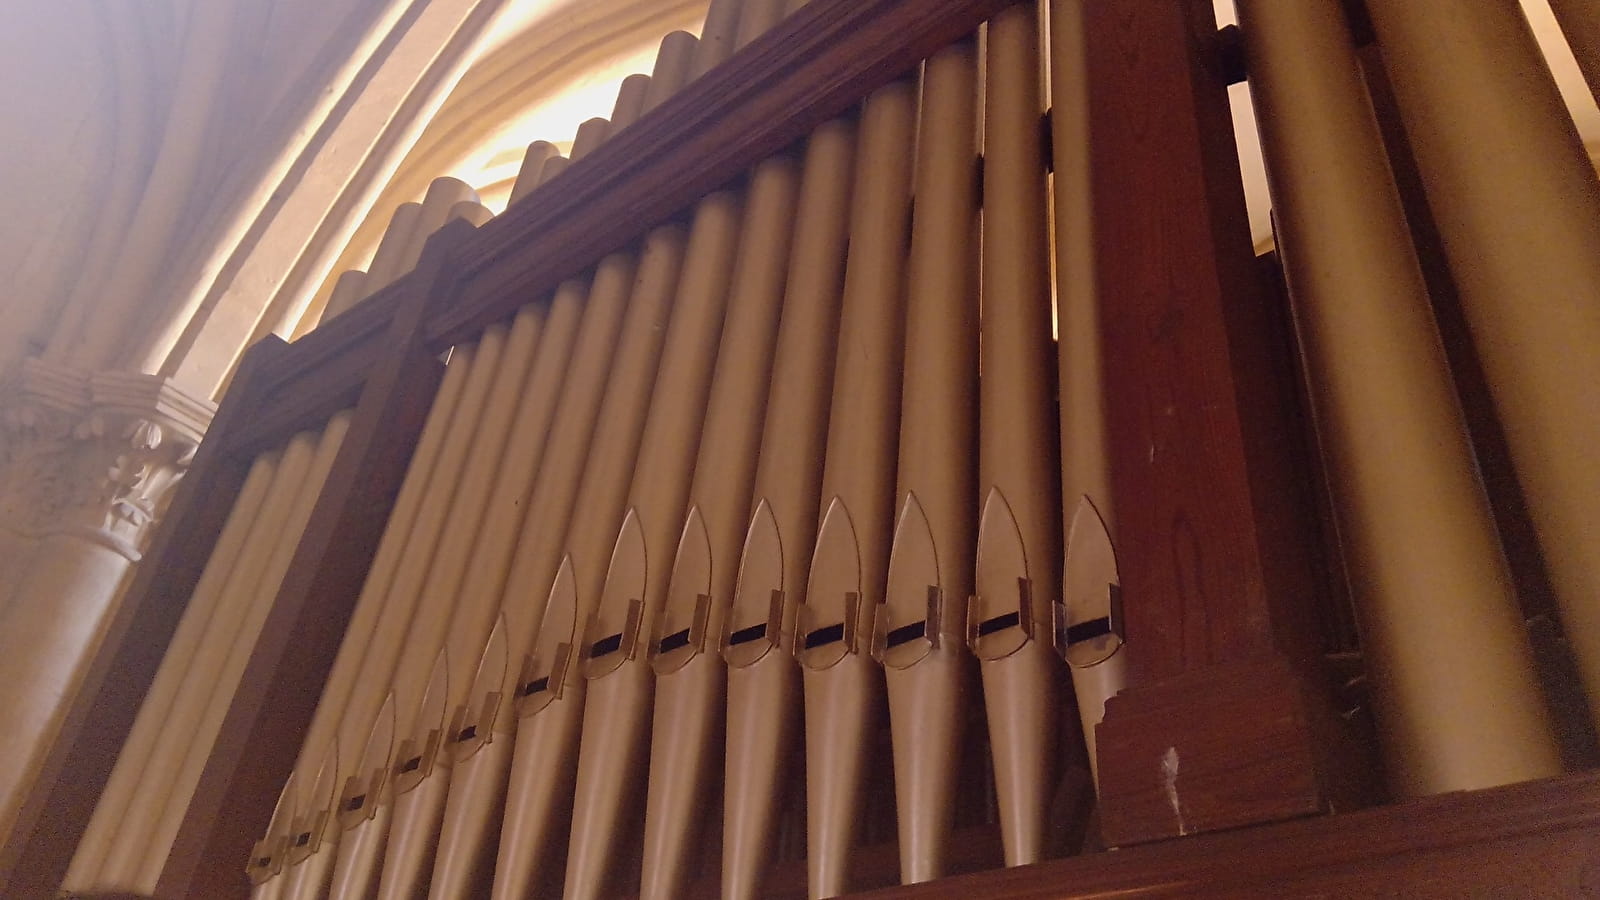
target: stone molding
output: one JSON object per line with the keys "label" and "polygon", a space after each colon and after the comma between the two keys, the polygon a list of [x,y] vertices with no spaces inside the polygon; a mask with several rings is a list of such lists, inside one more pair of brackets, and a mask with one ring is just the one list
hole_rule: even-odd
{"label": "stone molding", "polygon": [[70,533],[102,545],[136,562],[153,522],[159,518],[177,482],[185,472],[216,409],[213,401],[192,395],[165,378],[141,373],[89,372],[38,359],[26,359],[0,389],[0,527],[32,539]]}

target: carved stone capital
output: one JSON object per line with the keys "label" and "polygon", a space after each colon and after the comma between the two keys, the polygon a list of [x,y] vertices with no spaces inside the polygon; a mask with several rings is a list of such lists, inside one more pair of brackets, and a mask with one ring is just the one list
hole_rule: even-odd
{"label": "carved stone capital", "polygon": [[25,360],[0,391],[0,526],[33,538],[72,532],[136,560],[151,525],[160,515],[174,486],[187,468],[216,408],[210,400],[193,396],[163,377],[138,373],[88,372],[36,359]]}

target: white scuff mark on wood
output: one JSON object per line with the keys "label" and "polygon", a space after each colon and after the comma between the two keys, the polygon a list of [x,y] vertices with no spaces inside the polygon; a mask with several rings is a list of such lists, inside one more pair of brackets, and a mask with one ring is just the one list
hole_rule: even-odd
{"label": "white scuff mark on wood", "polygon": [[1161,767],[1165,794],[1177,820],[1179,836],[1188,834],[1177,787],[1180,759],[1175,747],[1169,747],[1162,756]]}

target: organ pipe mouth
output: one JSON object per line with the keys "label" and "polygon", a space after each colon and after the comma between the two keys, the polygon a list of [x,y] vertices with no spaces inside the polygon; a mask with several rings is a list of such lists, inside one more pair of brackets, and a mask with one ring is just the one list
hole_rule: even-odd
{"label": "organ pipe mouth", "polygon": [[769,605],[766,618],[760,622],[736,628],[731,615],[728,620],[726,632],[722,640],[722,655],[731,668],[743,668],[753,665],[775,649],[781,649],[784,643],[783,628],[786,601],[784,591],[774,588],[769,593]]}
{"label": "organ pipe mouth", "polygon": [[1034,619],[1031,580],[1019,576],[1016,580],[1017,588],[1017,605],[1015,610],[981,619],[981,610],[989,605],[975,593],[969,599],[967,613],[967,644],[977,658],[984,661],[995,661],[1010,656],[1038,637],[1036,631],[1037,624]]}
{"label": "organ pipe mouth", "polygon": [[680,669],[696,656],[707,650],[709,622],[712,598],[704,593],[697,595],[692,620],[689,626],[661,636],[653,642],[650,651],[651,666],[658,676],[668,675]]}
{"label": "organ pipe mouth", "polygon": [[1086,496],[1081,498],[1074,513],[1067,540],[1063,602],[1056,604],[1054,622],[1055,645],[1062,656],[1074,668],[1085,668],[1100,664],[1118,652],[1124,642],[1123,607],[1114,549],[1106,526],[1091,500]]}
{"label": "organ pipe mouth", "polygon": [[557,646],[551,665],[547,671],[540,665],[536,657],[530,654],[526,659],[519,682],[516,704],[519,717],[532,716],[563,697],[566,684],[567,672],[572,654],[572,645],[568,642],[562,642]]}
{"label": "organ pipe mouth", "polygon": [[833,668],[847,656],[858,653],[859,621],[863,604],[859,592],[846,592],[843,603],[845,613],[841,621],[823,622],[815,608],[809,604],[802,604],[797,611],[797,625],[794,642],[794,654],[804,667],[817,671]]}
{"label": "organ pipe mouth", "polygon": [[287,836],[270,837],[257,841],[252,848],[246,871],[247,876],[253,885],[260,885],[280,874],[284,866],[284,857],[288,844]]}
{"label": "organ pipe mouth", "polygon": [[943,592],[937,585],[928,585],[926,589],[925,616],[900,625],[892,627],[886,604],[881,605],[874,619],[871,653],[874,659],[888,668],[901,669],[909,668],[941,646],[941,629],[944,616]]}

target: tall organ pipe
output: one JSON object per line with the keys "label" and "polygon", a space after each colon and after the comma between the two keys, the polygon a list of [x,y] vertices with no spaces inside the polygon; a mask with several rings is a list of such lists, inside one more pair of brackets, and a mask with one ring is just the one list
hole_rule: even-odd
{"label": "tall organ pipe", "polygon": [[[798,177],[795,159],[785,154],[760,163],[750,177],[740,233],[742,237],[728,292],[727,309],[683,523],[664,603],[648,636],[650,660],[656,675],[640,896],[673,898],[686,889],[691,861],[708,816],[725,703],[726,667],[717,652],[727,605],[734,591],[742,532],[748,516],[792,230]],[[748,2],[738,20],[741,42],[768,29],[780,15],[776,3]]]}
{"label": "tall organ pipe", "polygon": [[[543,598],[558,563],[587,456],[635,274],[634,254],[615,253],[602,260],[591,280],[572,279],[559,286],[552,303],[551,322],[581,317],[548,442],[516,538],[516,547],[500,580],[501,614],[506,624],[506,665],[490,721],[481,716],[475,725],[493,727],[492,740],[466,760],[450,802],[473,805],[461,817],[478,836],[479,852],[493,853],[493,827],[504,821],[492,886],[494,896],[527,897],[531,881],[547,866],[540,837],[543,820],[529,812],[530,805],[510,799],[521,796],[516,785],[508,785],[524,674],[533,667],[530,658],[543,616]],[[633,76],[623,82],[612,121],[621,129],[641,111],[649,77]],[[608,124],[604,119],[586,122],[572,148],[575,158],[605,138]],[[496,798],[495,803],[472,803],[472,797]]]}
{"label": "tall organ pipe", "polygon": [[[443,644],[446,677],[442,705],[437,712],[415,720],[409,732],[401,731],[400,740],[433,750],[431,764],[423,764],[421,783],[397,782],[401,789],[379,892],[379,899],[417,894],[430,877],[431,854],[400,853],[400,843],[435,847],[451,774],[447,719],[464,701],[498,609],[498,594],[461,590],[510,435],[516,403],[529,387],[525,384],[545,320],[545,306],[531,303],[515,316],[492,378],[481,414],[421,594],[427,603],[454,597],[454,607],[446,627]],[[536,467],[544,436],[542,432],[524,441],[517,464]]]}
{"label": "tall organ pipe", "polygon": [[[427,526],[423,522],[448,494],[449,467],[444,464],[452,449],[477,348],[465,345],[453,349],[428,424],[441,415],[437,448],[422,446],[413,461],[412,472],[424,475],[416,505],[403,517],[393,516],[388,531],[396,543],[383,542],[357,603],[356,617],[372,609],[368,631],[347,633],[367,636],[360,654],[338,657],[318,712],[313,714],[312,737],[319,738],[316,727],[325,721],[330,733],[327,738],[338,750],[333,783],[338,800],[324,818],[321,836],[301,832],[290,845],[298,845],[305,836],[311,853],[294,853],[288,874],[295,885],[284,894],[290,900],[321,897],[327,891],[335,854],[348,855],[351,851],[342,847],[352,828],[378,806],[378,792],[384,781],[382,766],[373,767],[363,750],[372,740],[380,710],[388,708],[388,730],[393,728],[393,701],[388,699],[393,674],[414,609],[415,592],[403,589],[405,569],[416,566],[409,554]],[[306,742],[298,760],[304,778],[325,779],[309,767],[321,765],[323,751]],[[349,691],[343,704],[333,703],[342,688]],[[330,707],[329,717],[322,720],[321,707]],[[339,670],[347,658],[353,668]],[[389,546],[396,547],[391,556],[382,552]],[[418,465],[427,458],[426,470]]]}
{"label": "tall organ pipe", "polygon": [[470,362],[467,381],[428,488],[428,499],[413,526],[391,588],[391,602],[412,610],[388,678],[393,699],[395,741],[388,782],[373,801],[389,808],[384,816],[367,818],[341,838],[330,897],[339,898],[368,897],[377,878],[387,831],[394,818],[394,807],[407,793],[398,786],[413,786],[416,774],[431,770],[436,748],[412,740],[416,722],[426,701],[440,702],[435,670],[456,597],[425,597],[423,589],[445,526],[452,499],[456,495],[508,334],[505,325],[486,329]]}
{"label": "tall organ pipe", "polygon": [[[543,328],[519,393],[495,483],[484,500],[484,511],[459,588],[465,598],[487,598],[489,620],[481,620],[451,633],[452,668],[475,663],[452,677],[452,720],[446,736],[447,759],[454,767],[429,894],[439,897],[468,897],[488,888],[471,883],[477,872],[492,862],[486,830],[497,817],[503,780],[491,776],[504,767],[486,762],[491,754],[509,758],[511,741],[502,739],[492,751],[501,687],[511,667],[505,614],[494,622],[521,521],[548,448],[559,440],[552,430],[579,324],[579,298],[574,291],[559,292],[542,308]],[[538,160],[539,175],[524,173],[518,184],[546,180],[562,168],[551,158]],[[466,632],[486,625],[492,628],[486,641],[473,638]]]}
{"label": "tall organ pipe", "polygon": [[64,890],[86,892],[100,887],[98,874],[142,772],[163,729],[168,714],[211,631],[211,622],[220,614],[224,614],[222,588],[245,552],[252,528],[263,511],[281,453],[273,450],[255,458],[181,619],[100,798],[63,883]]}
{"label": "tall organ pipe", "polygon": [[915,83],[902,79],[877,90],[865,102],[861,119],[860,142],[822,491],[824,506],[804,600],[797,613],[796,654],[804,670],[808,883],[812,897],[835,896],[847,890],[849,860],[862,805],[871,739],[881,718],[882,675],[868,654],[874,610],[884,593],[894,511],[895,467],[903,351],[904,269],[916,103]]}
{"label": "tall organ pipe", "polygon": [[1600,469],[1594,465],[1594,448],[1600,445],[1600,407],[1593,390],[1600,381],[1600,256],[1600,184],[1519,5],[1510,1],[1443,0],[1427,3],[1369,0],[1369,13],[1476,348],[1550,574],[1593,717],[1600,722],[1600,533]]}
{"label": "tall organ pipe", "polygon": [[[685,236],[680,225],[656,229],[644,240],[619,341],[612,351],[614,359],[564,540],[542,546],[557,548],[559,563],[552,572],[529,569],[520,581],[514,572],[511,584],[521,590],[544,591],[545,607],[522,672],[521,707],[493,896],[523,896],[535,879],[543,877],[553,849],[549,844],[573,789],[585,685],[577,670],[577,637],[603,586],[606,559],[627,501],[627,476],[632,472],[682,259]],[[664,39],[644,101],[647,109],[657,105],[684,83],[696,40],[679,31]]]}
{"label": "tall organ pipe", "polygon": [[294,499],[280,531],[271,537],[272,551],[258,581],[245,583],[253,590],[246,616],[227,653],[223,667],[211,677],[214,685],[202,715],[194,725],[169,721],[168,727],[177,729],[185,736],[188,747],[158,817],[149,833],[140,876],[140,890],[153,892],[178,832],[251,655],[252,650],[270,612],[311,515],[349,427],[350,412],[342,412],[332,417],[317,437],[314,455],[303,481],[294,486]]}
{"label": "tall organ pipe", "polygon": [[154,826],[162,805],[172,788],[185,752],[217,678],[226,665],[229,649],[248,617],[255,584],[262,579],[273,549],[273,538],[286,526],[297,489],[309,470],[315,446],[313,434],[299,434],[290,440],[281,458],[266,499],[237,562],[232,567],[222,588],[216,612],[208,621],[198,649],[171,704],[160,720],[160,731],[147,757],[140,762],[128,804],[117,822],[117,830],[96,880],[102,889],[137,889],[149,832]]}
{"label": "tall organ pipe", "polygon": [[[643,812],[636,799],[645,793],[654,675],[649,666],[647,644],[666,596],[671,566],[648,564],[648,560],[670,560],[688,498],[739,237],[741,198],[736,190],[720,190],[701,199],[691,218],[678,284],[629,490],[628,507],[613,548],[603,587],[587,620],[580,620],[582,671],[594,700],[585,704],[564,895],[575,899],[600,892]],[[703,71],[729,52],[741,0],[719,0],[709,12],[690,73]]]}
{"label": "tall organ pipe", "polygon": [[788,774],[797,755],[801,707],[799,667],[791,653],[797,604],[802,603],[816,530],[847,237],[855,141],[855,123],[845,118],[824,124],[812,135],[805,151],[796,207],[793,240],[752,497],[752,512],[740,559],[739,573],[722,640],[722,654],[729,667],[722,856],[722,894],[731,900],[760,897],[761,879],[773,852],[781,800],[794,791]]}
{"label": "tall organ pipe", "polygon": [[978,502],[980,506],[974,593],[968,612],[969,641],[980,665],[1005,860],[1013,867],[1042,859],[1052,787],[1059,777],[1060,686],[1064,675],[1049,638],[1051,608],[1060,588],[1061,517],[1049,275],[1046,167],[1039,135],[1042,73],[1037,3],[1020,3],[999,11],[987,26],[985,64],[983,242]]}
{"label": "tall organ pipe", "polygon": [[[337,736],[347,708],[361,695],[379,693],[373,708],[380,704],[388,683],[358,682],[357,676],[374,641],[380,620],[385,619],[388,593],[409,531],[422,507],[426,488],[465,382],[467,354],[453,354],[423,427],[406,475],[348,625],[289,781],[295,786],[294,817],[288,825],[293,830],[284,843],[295,848],[302,859],[318,851],[323,836],[338,833],[330,828],[334,810],[327,791],[341,791]],[[358,754],[361,745],[346,743],[345,754]],[[286,897],[300,896],[297,891],[288,891]],[[354,772],[348,760],[343,768]]]}
{"label": "tall organ pipe", "polygon": [[965,599],[972,593],[976,517],[974,449],[977,430],[978,324],[976,159],[977,99],[976,44],[971,38],[954,43],[928,59],[924,67],[915,182],[915,213],[909,254],[896,499],[898,513],[884,594],[876,614],[873,652],[885,668],[892,741],[901,880],[908,884],[940,878],[946,869],[971,671],[963,639]]}
{"label": "tall organ pipe", "polygon": [[1390,756],[1386,769],[1399,794],[1415,794],[1477,788],[1555,774],[1561,768],[1520,615],[1409,232],[1338,0],[1306,0],[1293,4],[1238,0],[1251,66],[1251,82],[1274,200],[1275,221],[1323,450],[1329,463],[1341,539],[1360,616],[1382,733]]}
{"label": "tall organ pipe", "polygon": [[1057,301],[1061,459],[1065,552],[1059,628],[1071,642],[1075,624],[1091,636],[1060,648],[1072,667],[1072,683],[1091,770],[1098,772],[1095,729],[1104,716],[1105,702],[1124,685],[1126,658],[1113,599],[1118,582],[1113,551],[1115,497],[1111,497],[1102,379],[1105,362],[1100,355],[1092,193],[1087,77],[1080,0],[1052,0],[1049,6]]}

